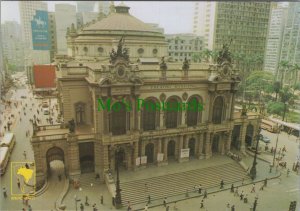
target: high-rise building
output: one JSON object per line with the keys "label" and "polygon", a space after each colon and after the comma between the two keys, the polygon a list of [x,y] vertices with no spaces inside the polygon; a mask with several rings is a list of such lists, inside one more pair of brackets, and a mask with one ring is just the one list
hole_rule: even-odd
{"label": "high-rise building", "polygon": [[32,33],[31,22],[36,14],[36,10],[47,11],[48,9],[47,4],[46,2],[38,1],[19,1],[19,6],[21,22],[21,29],[23,38],[24,46],[24,52],[26,57],[25,59],[26,65],[32,66],[33,63],[38,64],[46,64],[50,62],[50,55],[49,51],[45,50],[33,50]]}
{"label": "high-rise building", "polygon": [[56,28],[56,24],[55,13],[53,12],[49,12],[48,14],[48,18],[49,34],[50,38],[49,38],[51,43],[50,58],[51,62],[52,62],[57,51],[57,41]]}
{"label": "high-rise building", "polygon": [[94,20],[96,21],[98,18],[99,14],[96,12],[77,12],[76,15],[77,22],[77,26],[78,28],[85,24]]}
{"label": "high-rise building", "polygon": [[98,1],[98,11],[99,13],[103,13],[104,15],[108,15],[110,10],[110,8],[109,1]]}
{"label": "high-rise building", "polygon": [[187,60],[192,60],[192,57],[194,53],[198,53],[202,51],[204,47],[204,38],[200,36],[198,36],[194,34],[174,34],[170,35],[166,35],[166,39],[168,43],[168,49],[169,57],[171,57],[173,61],[184,61],[185,58],[189,59]]}
{"label": "high-rise building", "polygon": [[94,1],[79,1],[75,2],[77,3],[77,12],[92,12],[94,11],[94,7],[96,2]]}
{"label": "high-rise building", "polygon": [[193,21],[193,34],[195,34],[199,36],[204,36],[205,32],[204,26],[205,26],[204,22],[206,14],[210,14],[211,11],[208,9],[205,8],[209,6],[207,5],[212,5],[210,4],[211,3],[207,4],[204,2],[195,2],[194,12]]}
{"label": "high-rise building", "polygon": [[284,27],[285,21],[287,14],[287,7],[281,6],[281,5],[277,3],[273,3],[271,11],[270,21],[269,26],[268,33],[266,50],[264,64],[264,70],[269,71],[276,73],[278,67],[281,49],[281,45],[282,41]]}
{"label": "high-rise building", "polygon": [[265,52],[266,40],[268,29],[270,10],[270,2],[227,2],[205,2],[204,17],[204,33],[205,43],[207,43],[206,47],[211,50],[213,49],[218,50],[222,48],[223,44],[227,44],[232,40],[230,48],[232,53],[243,53],[249,56],[254,56],[260,57],[262,61]]}
{"label": "high-rise building", "polygon": [[21,32],[21,28],[20,24],[15,21],[6,21],[5,23],[1,24],[2,42],[3,54],[4,58],[6,58],[9,64],[14,66],[16,70],[20,70],[24,68],[24,51]]}
{"label": "high-rise building", "polygon": [[77,23],[76,14],[76,6],[68,4],[56,4],[55,7],[56,30],[57,44],[57,54],[67,54],[67,42],[66,38],[67,28],[74,24],[75,27]]}
{"label": "high-rise building", "polygon": [[[292,65],[296,64],[300,65],[300,3],[294,2],[290,2],[289,5],[288,9],[288,13],[285,25],[282,43],[280,61],[288,61],[290,65]],[[289,74],[284,76],[288,77],[287,78],[288,81],[292,76],[293,75]],[[300,75],[299,73],[298,76]]]}

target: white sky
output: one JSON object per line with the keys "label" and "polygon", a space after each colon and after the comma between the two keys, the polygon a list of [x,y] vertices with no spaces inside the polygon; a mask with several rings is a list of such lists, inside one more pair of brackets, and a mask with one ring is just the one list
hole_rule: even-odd
{"label": "white sky", "polygon": [[[157,23],[161,27],[165,29],[165,33],[169,34],[172,33],[192,33],[192,26],[194,2],[184,1],[186,2],[175,2],[141,1],[127,1],[129,2],[124,1],[125,4],[130,7],[130,13],[134,16],[146,23]],[[1,1],[1,23],[11,19],[20,23],[19,2],[15,1]],[[76,5],[76,1],[48,1],[48,11],[54,11],[55,4],[62,3],[66,3]],[[121,2],[115,0],[115,5],[117,5]]]}

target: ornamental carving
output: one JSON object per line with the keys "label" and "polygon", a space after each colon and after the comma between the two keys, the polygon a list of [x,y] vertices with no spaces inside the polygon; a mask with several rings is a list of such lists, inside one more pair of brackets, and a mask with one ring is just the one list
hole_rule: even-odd
{"label": "ornamental carving", "polygon": [[127,63],[129,63],[129,59],[128,48],[123,48],[124,43],[125,43],[124,37],[123,35],[119,41],[117,49],[117,53],[113,48],[112,51],[110,53],[110,63],[114,65],[118,59],[124,60]]}
{"label": "ornamental carving", "polygon": [[163,93],[162,93],[159,98],[160,100],[160,101],[164,102],[166,98],[166,95]]}
{"label": "ornamental carving", "polygon": [[188,96],[188,95],[185,91],[182,95],[182,98],[185,102],[187,100]]}

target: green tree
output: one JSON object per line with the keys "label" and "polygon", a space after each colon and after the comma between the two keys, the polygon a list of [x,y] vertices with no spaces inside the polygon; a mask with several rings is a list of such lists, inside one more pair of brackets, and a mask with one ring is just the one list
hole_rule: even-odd
{"label": "green tree", "polygon": [[201,62],[203,57],[203,53],[201,52],[197,52],[192,54],[192,58],[193,62],[199,62],[200,63]]}
{"label": "green tree", "polygon": [[273,84],[273,90],[275,93],[275,101],[277,102],[279,92],[280,92],[281,85],[279,81],[275,81]]}
{"label": "green tree", "polygon": [[209,63],[210,56],[211,58],[211,53],[212,51],[208,49],[204,49],[202,53],[203,57],[207,63],[208,61]]}
{"label": "green tree", "polygon": [[281,116],[284,110],[284,103],[280,102],[274,102],[270,101],[267,105],[267,112],[271,114],[276,114],[280,116]]}
{"label": "green tree", "polygon": [[288,61],[283,60],[283,62],[282,60],[279,64],[279,70],[278,68],[280,75],[280,83],[282,89],[283,86],[283,81],[285,73],[288,72],[291,66]]}
{"label": "green tree", "polygon": [[282,119],[284,122],[285,117],[288,107],[288,105],[286,104],[293,105],[294,103],[294,99],[295,97],[292,92],[290,88],[289,87],[285,87],[281,89],[279,93],[280,98],[282,103],[284,103],[284,109]]}

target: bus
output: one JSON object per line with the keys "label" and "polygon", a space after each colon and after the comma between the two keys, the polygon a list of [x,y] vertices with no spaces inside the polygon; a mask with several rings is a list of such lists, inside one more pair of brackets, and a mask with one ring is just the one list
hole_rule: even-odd
{"label": "bus", "polygon": [[16,139],[14,134],[12,133],[6,133],[3,138],[0,142],[0,147],[8,147],[10,151],[11,153],[13,149],[16,142],[16,140],[14,139]]}
{"label": "bus", "polygon": [[261,128],[270,132],[274,133],[278,133],[279,131],[279,129],[278,124],[268,120],[262,119],[261,126]]}
{"label": "bus", "polygon": [[9,148],[7,147],[0,147],[0,175],[3,175],[5,172],[10,156]]}

